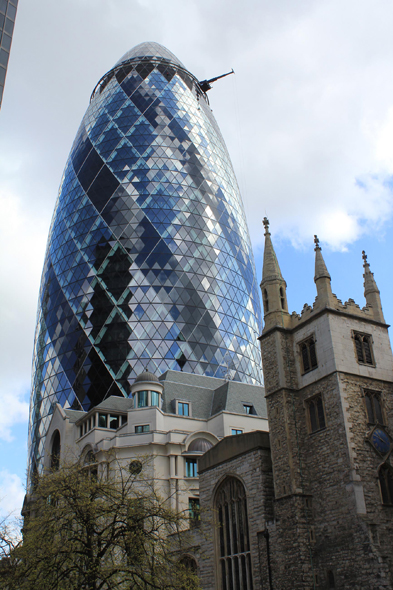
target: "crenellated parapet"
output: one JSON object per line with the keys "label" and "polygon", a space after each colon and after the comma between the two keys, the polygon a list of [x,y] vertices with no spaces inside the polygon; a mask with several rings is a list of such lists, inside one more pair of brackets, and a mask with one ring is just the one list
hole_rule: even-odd
{"label": "crenellated parapet", "polygon": [[304,305],[300,314],[294,311],[290,316],[290,320],[286,327],[290,329],[297,327],[315,317],[323,310],[328,310],[346,315],[355,316],[360,319],[379,321],[378,317],[375,317],[374,309],[370,306],[366,306],[362,308],[351,298],[344,303],[332,292],[332,305],[328,306],[322,305],[317,295],[312,306],[306,303]]}
{"label": "crenellated parapet", "polygon": [[344,304],[331,290],[331,278],[324,261],[318,237],[314,235],[315,249],[315,274],[314,279],[317,290],[317,295],[312,306],[305,303],[300,314],[294,311],[289,315],[286,292],[286,283],[282,275],[272,242],[267,217],[264,221],[265,229],[265,247],[263,271],[263,276],[261,284],[262,295],[264,304],[264,314],[265,324],[263,334],[276,326],[290,330],[299,327],[317,316],[324,310],[337,314],[341,314],[375,322],[381,324],[385,324],[381,303],[379,291],[365,253],[363,250],[364,270],[364,291],[367,305],[361,308],[351,297]]}

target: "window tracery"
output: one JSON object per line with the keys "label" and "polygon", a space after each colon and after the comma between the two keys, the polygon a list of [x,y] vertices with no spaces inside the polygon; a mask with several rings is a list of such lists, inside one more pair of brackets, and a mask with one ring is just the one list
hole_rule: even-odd
{"label": "window tracery", "polygon": [[218,528],[217,551],[219,558],[219,573],[221,590],[233,590],[239,588],[246,590],[252,590],[253,586],[249,534],[246,491],[242,483],[233,476],[224,480],[217,490],[215,501],[215,505],[218,521]]}
{"label": "window tracery", "polygon": [[359,333],[355,333],[354,338],[356,354],[358,362],[362,364],[374,365],[374,362],[372,348],[372,340],[371,335],[367,334]]}

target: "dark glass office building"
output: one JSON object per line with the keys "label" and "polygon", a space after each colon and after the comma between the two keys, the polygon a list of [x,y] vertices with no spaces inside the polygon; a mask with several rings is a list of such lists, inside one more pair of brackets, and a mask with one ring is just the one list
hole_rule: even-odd
{"label": "dark glass office building", "polygon": [[39,462],[45,434],[54,404],[86,410],[111,395],[128,396],[135,377],[146,369],[157,375],[169,369],[209,376],[224,377],[250,384],[261,384],[261,359],[257,338],[261,329],[261,312],[252,252],[242,203],[229,155],[205,93],[198,81],[170,51],[155,43],[144,43],[129,51],[97,84],[67,161],[51,225],[41,285],[35,344],[30,425],[30,459]]}
{"label": "dark glass office building", "polygon": [[17,9],[18,0],[0,0],[0,108],[1,106],[5,81],[10,52],[15,21]]}

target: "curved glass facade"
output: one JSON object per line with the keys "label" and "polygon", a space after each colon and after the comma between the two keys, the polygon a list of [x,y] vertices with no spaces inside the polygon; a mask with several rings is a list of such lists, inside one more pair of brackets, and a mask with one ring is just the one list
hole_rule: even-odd
{"label": "curved glass facade", "polygon": [[144,43],[131,50],[98,82],[78,132],[65,168],[50,230],[41,286],[35,344],[30,425],[31,460],[38,461],[42,453],[43,441],[54,404],[86,410],[111,395],[128,396],[135,377],[146,369],[157,375],[169,369],[222,378],[230,372],[230,378],[247,383],[261,384],[261,358],[257,340],[261,327],[261,312],[252,252],[242,203],[229,155],[207,99],[195,77],[166,48],[154,43]]}

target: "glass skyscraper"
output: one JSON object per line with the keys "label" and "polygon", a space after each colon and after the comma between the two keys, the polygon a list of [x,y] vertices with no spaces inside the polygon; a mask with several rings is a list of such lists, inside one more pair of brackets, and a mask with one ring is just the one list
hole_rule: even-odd
{"label": "glass skyscraper", "polygon": [[13,33],[16,15],[18,0],[0,0],[0,108],[1,106],[5,81]]}
{"label": "glass skyscraper", "polygon": [[43,441],[55,402],[67,407],[87,410],[111,395],[128,396],[135,377],[145,369],[158,375],[169,369],[257,384],[261,384],[261,359],[257,338],[261,329],[261,312],[252,252],[241,198],[227,149],[200,83],[170,51],[155,43],[143,43],[130,51],[98,82],[66,163],[50,230],[40,292],[35,344],[30,422],[30,466],[34,469],[42,454]]}

